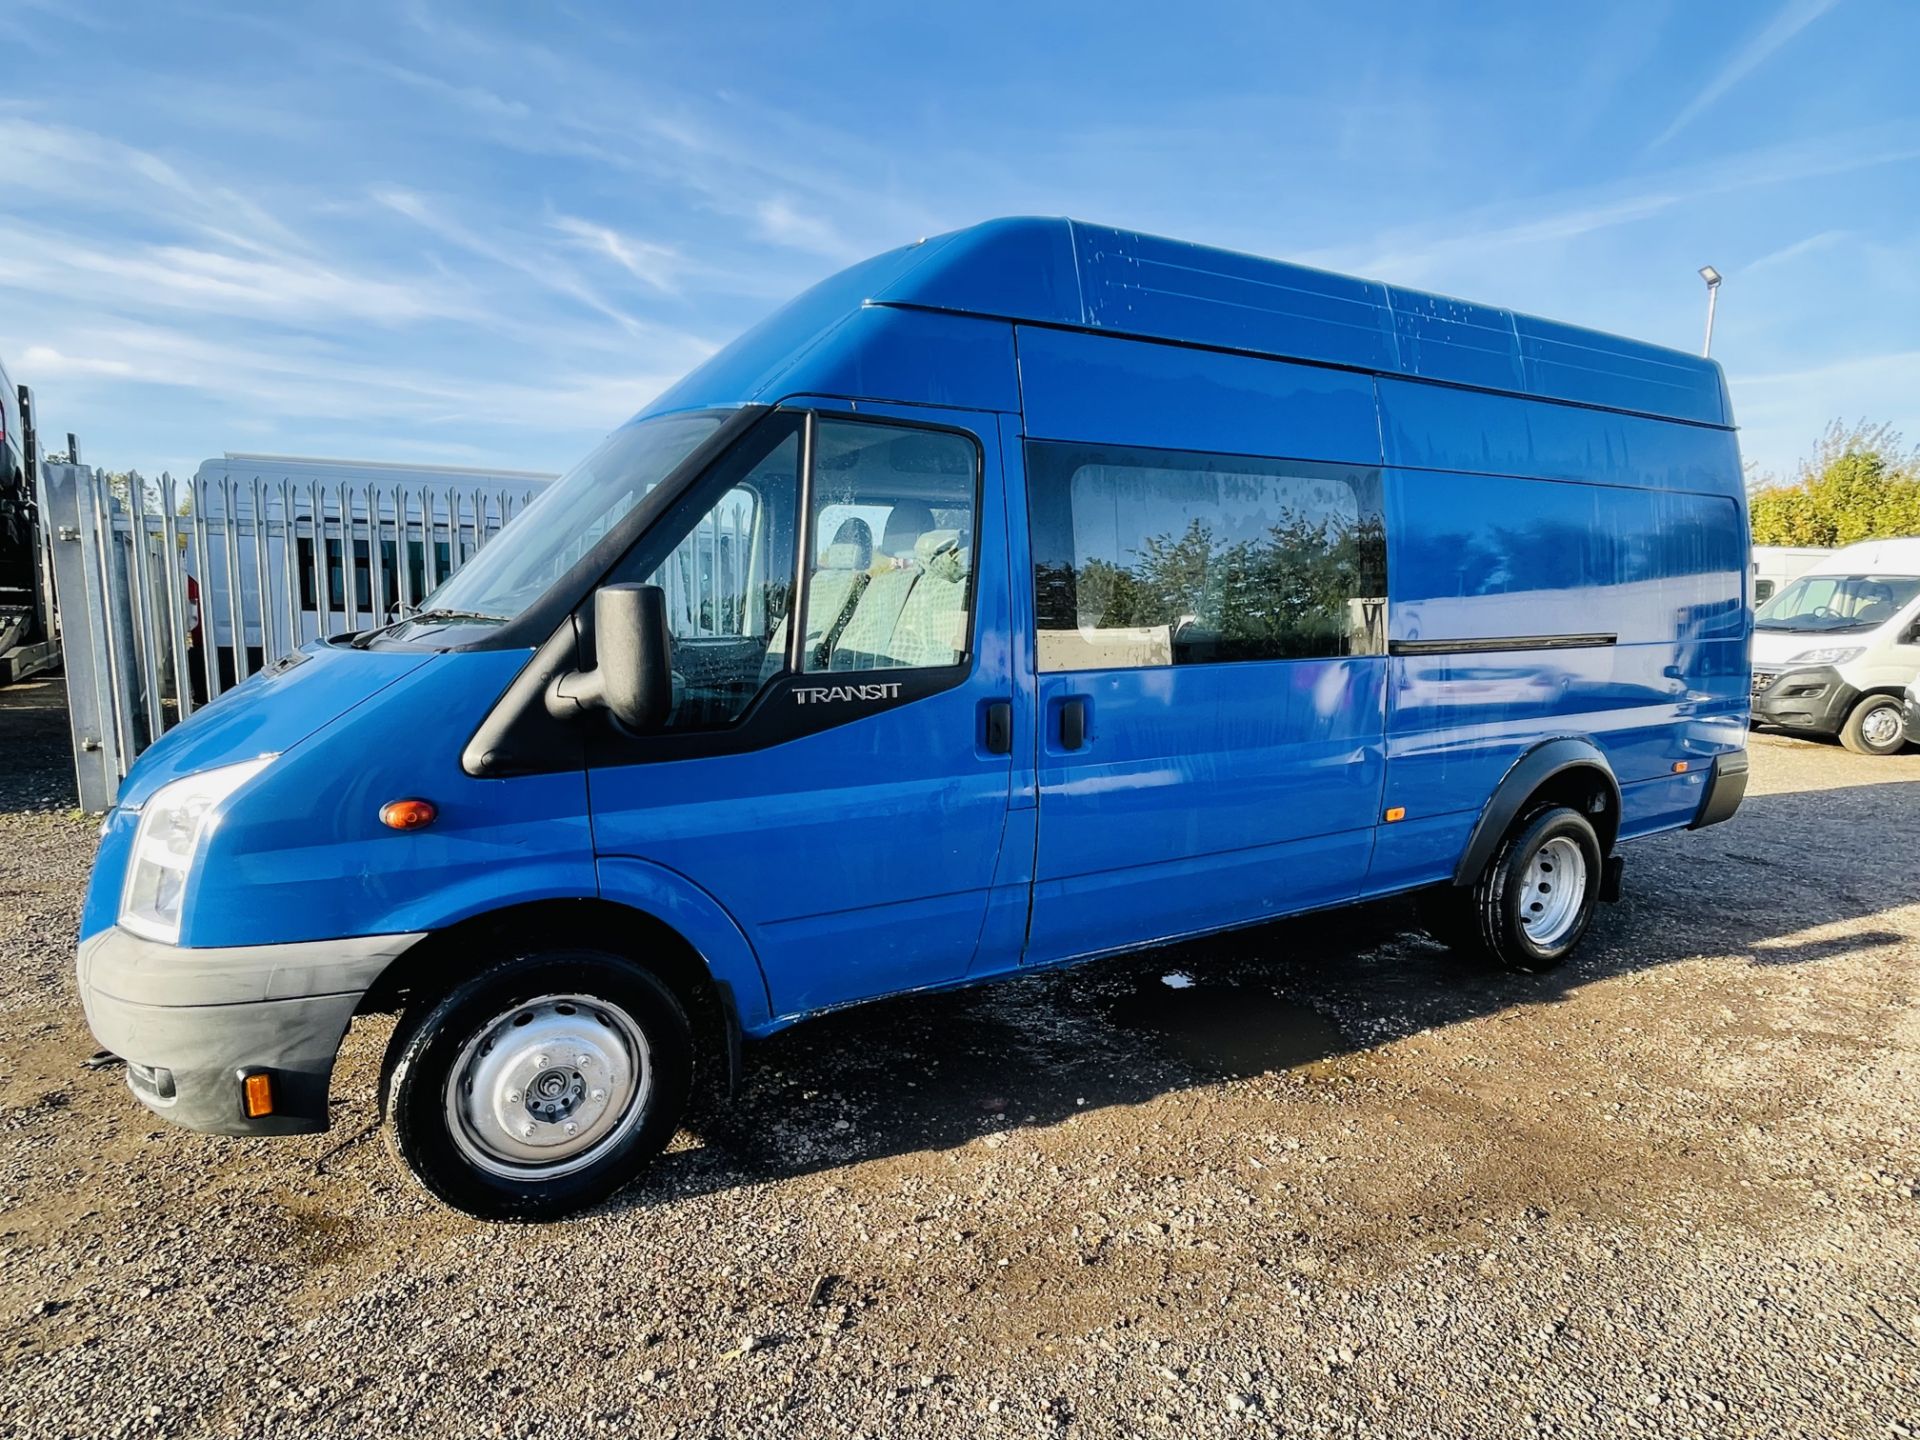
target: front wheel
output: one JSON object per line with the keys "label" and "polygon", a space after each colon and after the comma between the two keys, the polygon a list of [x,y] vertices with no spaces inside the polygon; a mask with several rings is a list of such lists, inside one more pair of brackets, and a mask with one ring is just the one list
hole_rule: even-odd
{"label": "front wheel", "polygon": [[618,956],[589,949],[522,954],[490,966],[464,982],[396,1033],[388,1070],[388,1138],[395,1153],[426,1189],[454,1208],[485,1219],[551,1220],[595,1204],[632,1179],[672,1139],[693,1081],[691,1025],[677,999],[657,978]]}
{"label": "front wheel", "polygon": [[1860,701],[1849,714],[1841,729],[1839,738],[1844,746],[1855,753],[1878,756],[1898,754],[1905,742],[1902,703],[1892,696],[1872,695]]}
{"label": "front wheel", "polygon": [[1529,814],[1508,834],[1484,871],[1469,888],[1436,892],[1423,905],[1427,927],[1436,939],[1456,950],[1483,955],[1514,971],[1539,972],[1555,967],[1572,953],[1586,932],[1598,900],[1603,862],[1596,832],[1585,816],[1565,806],[1545,806]]}

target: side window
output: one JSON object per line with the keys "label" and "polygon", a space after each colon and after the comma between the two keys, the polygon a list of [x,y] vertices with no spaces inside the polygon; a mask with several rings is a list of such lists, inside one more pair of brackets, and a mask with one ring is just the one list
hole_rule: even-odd
{"label": "side window", "polygon": [[1040,670],[1057,671],[1380,654],[1386,645],[1386,546],[1376,470],[1207,454],[1034,442],[1028,446]]}
{"label": "side window", "polygon": [[1771,598],[1776,588],[1776,583],[1770,579],[1761,579],[1755,583],[1754,604],[1763,603]]}
{"label": "side window", "polygon": [[685,506],[683,517],[663,528],[676,541],[663,557],[641,557],[636,577],[664,589],[673,644],[674,700],[668,730],[716,729],[737,720],[771,673],[776,673],[793,586],[800,444],[797,423],[771,442],[725,458]]}
{"label": "side window", "polygon": [[806,581],[801,669],[807,672],[947,667],[965,662],[970,652],[978,451],[972,439],[953,433],[823,417],[815,421],[810,531],[814,552]]}

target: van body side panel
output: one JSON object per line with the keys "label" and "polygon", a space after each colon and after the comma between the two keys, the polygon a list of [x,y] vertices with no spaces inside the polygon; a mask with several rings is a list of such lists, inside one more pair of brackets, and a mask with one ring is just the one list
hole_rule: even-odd
{"label": "van body side panel", "polygon": [[1026,435],[1031,439],[1073,440],[1378,465],[1382,456],[1373,378],[1314,366],[1080,333],[1016,326]]}
{"label": "van body side panel", "polygon": [[1382,376],[1378,381],[1385,463],[1399,468],[1483,473],[1528,478],[1565,480],[1742,497],[1745,487],[1733,431]]}
{"label": "van body side panel", "polygon": [[[604,764],[588,771],[595,846],[603,862],[640,860],[695,881],[741,928],[764,970],[774,1012],[782,1019],[884,994],[959,981],[972,967],[1000,877],[997,865],[1006,826],[1012,757],[988,752],[983,739],[986,706],[1011,701],[1006,521],[996,416],[861,402],[859,416],[935,423],[974,435],[981,457],[972,666],[959,685],[877,713],[859,714],[857,696],[819,702],[853,706],[849,721],[762,748],[654,763]],[[826,415],[857,410],[847,402],[802,395],[789,403]],[[886,682],[889,672],[874,668],[820,679]],[[792,689],[772,698],[793,702]]]}
{"label": "van body side panel", "polygon": [[1386,805],[1406,807],[1408,822],[1383,828],[1369,891],[1445,878],[1485,800],[1520,754],[1541,739],[1563,734],[1591,737],[1604,754],[1623,790],[1622,838],[1685,825],[1696,811],[1711,756],[1743,746],[1747,705],[1746,535],[1737,452],[1727,431],[1383,379],[1392,647]]}
{"label": "van body side panel", "polygon": [[[1043,677],[1040,830],[1029,960],[1040,963],[1228,926],[1355,897],[1366,872],[1383,769],[1380,735],[1386,661],[1377,657],[1067,673]],[[1086,739],[1070,752],[1061,743],[1061,710],[1070,699],[1086,706]]]}
{"label": "van body side panel", "polygon": [[765,1029],[774,1016],[763,970],[747,937],[715,897],[684,875],[645,861],[616,856],[600,858],[597,869],[601,897],[654,917],[673,929],[700,955],[714,979],[729,989],[740,1024],[749,1033]]}
{"label": "van body side panel", "polygon": [[[1207,663],[1146,663],[1039,674],[1039,833],[1028,960],[1043,963],[1226,926],[1354,897],[1366,871],[1383,780],[1384,655]],[[1020,327],[1019,342],[1028,439],[1128,448],[1151,463],[1153,449],[1352,463],[1373,474],[1380,453],[1370,377],[1174,346]],[[1085,738],[1075,747],[1062,727],[1070,708],[1085,716]],[[1032,591],[1032,568],[1018,582]]]}
{"label": "van body side panel", "polygon": [[[187,886],[182,943],[198,947],[232,947],[435,930],[514,903],[597,894],[583,770],[479,780],[460,768],[461,741],[528,660],[526,651],[463,651],[431,656],[380,692],[377,703],[359,704],[261,771],[209,836]],[[381,825],[377,814],[389,800],[429,798],[439,811],[432,825],[403,833]],[[331,650],[325,658],[374,673],[405,654]],[[256,678],[205,712],[216,716],[261,681]]]}

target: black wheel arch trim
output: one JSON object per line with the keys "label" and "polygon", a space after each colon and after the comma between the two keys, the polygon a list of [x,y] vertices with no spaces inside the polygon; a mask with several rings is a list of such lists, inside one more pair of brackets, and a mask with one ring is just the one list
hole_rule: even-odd
{"label": "black wheel arch trim", "polygon": [[[442,994],[465,975],[452,957],[469,952],[476,943],[518,939],[532,947],[552,943],[607,951],[651,971],[682,1003],[699,1036],[701,997],[689,991],[687,980],[703,981],[718,1030],[706,1037],[713,1042],[724,1099],[737,1096],[744,1080],[746,1034],[733,984],[683,932],[658,913],[601,896],[582,895],[515,902],[479,912],[422,934],[414,943],[387,962],[354,1007],[353,1016],[401,1012],[401,1001],[423,983],[429,993]],[[680,949],[680,965],[650,964],[639,954],[627,929],[631,923],[656,927]],[[385,1113],[386,1074],[381,1076],[381,1114]]]}
{"label": "black wheel arch trim", "polygon": [[1574,735],[1545,740],[1522,754],[1507,770],[1484,807],[1452,876],[1453,885],[1463,887],[1472,885],[1489,862],[1531,795],[1554,777],[1576,769],[1596,770],[1605,782],[1615,817],[1619,815],[1621,799],[1619,783],[1604,755],[1592,741]]}

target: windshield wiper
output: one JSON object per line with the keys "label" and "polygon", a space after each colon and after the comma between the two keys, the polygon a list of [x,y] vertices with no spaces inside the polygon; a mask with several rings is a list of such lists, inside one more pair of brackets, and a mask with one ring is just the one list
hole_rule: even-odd
{"label": "windshield wiper", "polygon": [[410,623],[481,623],[498,625],[506,623],[506,617],[476,611],[443,608],[411,612],[360,633],[349,642],[354,649],[366,649],[375,638]]}
{"label": "windshield wiper", "polygon": [[505,624],[507,617],[483,612],[455,609],[429,609],[408,614],[396,623],[474,622],[478,623]]}

